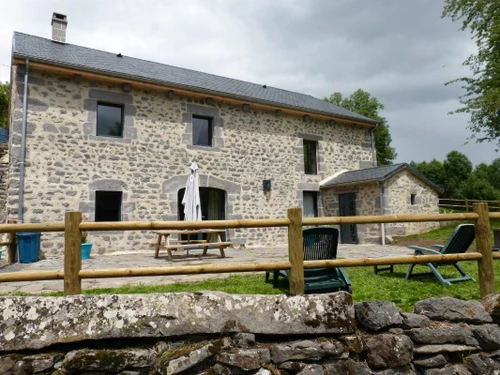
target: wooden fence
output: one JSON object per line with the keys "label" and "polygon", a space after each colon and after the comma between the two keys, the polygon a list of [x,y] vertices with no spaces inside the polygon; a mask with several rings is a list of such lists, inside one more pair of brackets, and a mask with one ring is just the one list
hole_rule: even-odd
{"label": "wooden fence", "polygon": [[[290,294],[304,294],[304,268],[369,266],[380,265],[422,263],[432,262],[437,263],[462,260],[477,260],[481,296],[495,292],[495,278],[493,264],[493,259],[500,259],[500,253],[493,253],[490,237],[490,219],[500,219],[500,213],[489,213],[486,203],[476,203],[473,207],[474,213],[365,216],[302,218],[302,210],[298,208],[289,208],[287,218],[273,219],[188,222],[82,222],[82,213],[78,211],[66,212],[64,223],[8,224],[0,224],[0,233],[10,233],[13,240],[16,232],[64,232],[65,239],[64,260],[64,271],[21,272],[0,274],[0,282],[51,280],[64,280],[64,295],[81,294],[81,279],[99,278],[172,275],[247,272],[282,270],[290,270]],[[213,265],[85,270],[82,269],[80,238],[82,231],[113,231],[179,229],[194,229],[261,228],[263,227],[288,227],[288,242],[289,258],[288,262],[273,262],[254,264]],[[312,225],[329,225],[445,221],[475,220],[475,227],[477,252],[460,254],[348,259],[303,261],[302,234],[302,227]],[[10,257],[14,255],[16,241],[12,240],[9,244]]]}
{"label": "wooden fence", "polygon": [[475,203],[487,203],[489,211],[494,212],[500,212],[500,200],[483,200],[465,199],[443,198],[439,198],[439,207],[446,208],[454,210],[458,210],[467,212],[472,211],[473,205]]}

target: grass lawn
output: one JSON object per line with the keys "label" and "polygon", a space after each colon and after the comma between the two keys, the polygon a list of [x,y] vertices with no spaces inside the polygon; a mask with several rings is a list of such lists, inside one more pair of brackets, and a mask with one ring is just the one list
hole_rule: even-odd
{"label": "grass lawn", "polygon": [[[411,312],[415,303],[420,300],[427,298],[448,296],[463,299],[480,299],[479,290],[479,283],[471,281],[456,283],[450,286],[441,285],[434,276],[417,276],[406,282],[404,278],[407,269],[406,265],[398,265],[394,267],[394,273],[382,272],[377,275],[373,274],[373,267],[350,267],[345,269],[351,280],[353,288],[353,298],[355,302],[375,300],[385,300],[394,302],[402,311]],[[85,290],[83,294],[133,294],[179,292],[212,291],[220,291],[233,294],[279,294],[288,292],[288,282],[280,277],[279,288],[272,288],[272,282],[266,283],[263,272],[258,274],[250,274],[232,275],[227,278],[205,280],[197,282],[156,285],[125,286],[118,288],[109,288]],[[459,263],[471,276],[477,280],[477,263],[473,261],[467,261]],[[441,266],[440,271],[444,276],[452,277],[459,276],[453,266]],[[500,291],[500,261],[495,261],[496,289]],[[416,266],[414,272],[427,272],[428,268],[423,266]],[[51,296],[61,296],[63,293],[55,293]]]}

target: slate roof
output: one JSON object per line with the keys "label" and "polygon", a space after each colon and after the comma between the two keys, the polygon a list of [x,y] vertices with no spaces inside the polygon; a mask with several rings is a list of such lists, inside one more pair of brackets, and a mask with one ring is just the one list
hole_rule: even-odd
{"label": "slate roof", "polygon": [[103,74],[188,89],[209,94],[240,99],[251,102],[255,102],[314,113],[333,116],[371,124],[377,124],[375,120],[352,112],[309,95],[297,93],[268,86],[264,89],[263,84],[256,84],[235,79],[218,76],[197,71],[125,56],[118,57],[117,54],[69,44],[56,43],[51,40],[14,31],[13,46],[13,57],[23,59],[28,58],[34,61]]}
{"label": "slate roof", "polygon": [[381,182],[385,181],[399,172],[405,169],[407,169],[420,179],[439,192],[443,192],[443,188],[433,182],[408,164],[406,163],[397,164],[377,167],[345,172],[325,182],[321,187],[331,187],[345,185],[350,185],[371,182]]}

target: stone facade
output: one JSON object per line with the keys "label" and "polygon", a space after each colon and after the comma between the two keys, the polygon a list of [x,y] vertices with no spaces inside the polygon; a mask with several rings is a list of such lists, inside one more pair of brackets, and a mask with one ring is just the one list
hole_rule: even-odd
{"label": "stone facade", "polygon": [[[279,115],[273,110],[243,110],[242,105],[177,95],[172,97],[165,92],[141,89],[94,81],[30,69],[29,73],[24,203],[24,222],[44,222],[63,221],[65,210],[81,210],[88,220],[94,221],[96,191],[122,191],[122,220],[138,221],[151,220],[179,220],[178,191],[184,187],[191,162],[196,160],[200,168],[200,186],[221,189],[225,196],[225,219],[241,219],[285,217],[287,208],[302,204],[303,191],[318,191],[321,180],[343,169],[353,170],[371,166],[372,158],[369,128],[356,125],[332,124],[326,121],[283,114]],[[18,205],[24,67],[13,66],[12,108],[10,140],[10,163],[7,207],[12,218],[17,219]],[[152,232],[136,232],[90,233],[96,253],[147,249],[152,241]],[[124,105],[124,138],[96,137],[96,108],[99,101]],[[259,229],[229,230],[226,236],[237,245],[244,243],[248,246],[270,246],[286,244],[286,228],[263,228]],[[192,118],[194,114],[213,118],[213,147],[192,146]],[[302,139],[318,141],[318,175],[304,175]],[[48,256],[61,256],[63,242],[60,234],[43,234],[41,247]],[[263,180],[272,180],[272,190],[268,193],[263,191]]]}
{"label": "stone facade", "polygon": [[123,375],[180,374],[254,374],[267,375],[403,374],[407,375],[452,374],[484,375],[500,373],[500,331],[498,316],[500,294],[491,294],[483,301],[465,301],[453,298],[431,298],[417,302],[412,313],[402,313],[389,301],[372,301],[353,304],[351,295],[345,292],[315,295],[228,295],[223,293],[204,292],[148,295],[107,295],[58,297],[0,297],[0,311],[4,312],[0,325],[0,374],[119,374]]}
{"label": "stone facade", "polygon": [[[438,192],[405,168],[379,185],[375,182],[340,188],[329,188],[322,190],[323,204],[325,216],[339,216],[339,194],[354,193],[356,197],[356,216],[362,215],[367,216],[374,215],[433,214],[438,213]],[[385,235],[390,236],[403,236],[428,231],[439,227],[439,223],[433,222],[418,222],[414,223],[395,223],[385,224]],[[381,224],[357,224],[357,232],[360,243],[381,243]],[[380,196],[382,187],[383,193],[384,210],[380,211]]]}
{"label": "stone facade", "polygon": [[[403,170],[395,176],[389,179],[386,183],[386,193],[387,197],[386,201],[385,214],[389,215],[404,214],[434,214],[439,213],[438,202],[439,204],[438,192],[432,188],[426,183],[407,170]],[[386,225],[386,232],[388,235],[401,236],[425,232],[433,229],[439,228],[439,222],[416,222],[411,223],[394,223]],[[412,194],[413,196],[413,205],[412,202]]]}

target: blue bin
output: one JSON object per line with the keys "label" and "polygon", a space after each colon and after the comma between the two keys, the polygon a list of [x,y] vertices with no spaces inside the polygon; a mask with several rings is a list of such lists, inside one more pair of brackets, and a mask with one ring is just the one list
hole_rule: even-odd
{"label": "blue bin", "polygon": [[31,233],[28,232],[24,233],[17,233],[18,245],[19,255],[19,259],[20,263],[29,263],[38,261],[39,257],[40,241],[41,233]]}

